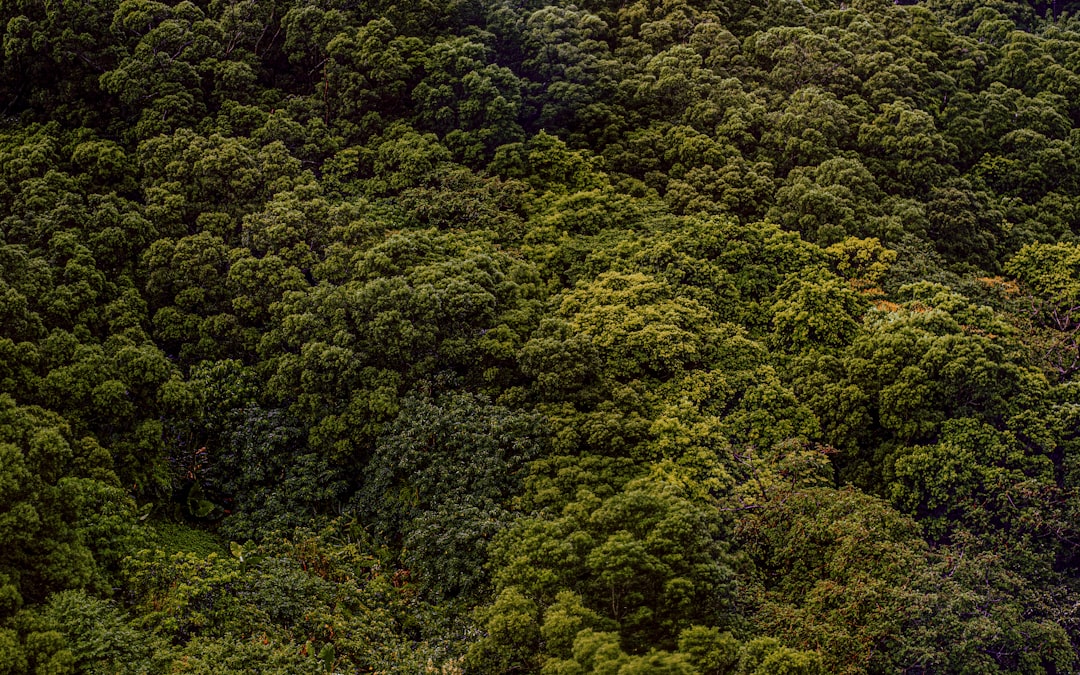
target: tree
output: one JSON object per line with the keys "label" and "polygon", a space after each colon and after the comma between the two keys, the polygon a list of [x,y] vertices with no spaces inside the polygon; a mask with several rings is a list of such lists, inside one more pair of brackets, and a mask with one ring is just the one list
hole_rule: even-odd
{"label": "tree", "polygon": [[865,442],[857,455],[844,460],[865,484],[880,486],[879,479],[871,477],[881,469],[871,469],[901,445],[935,443],[946,420],[971,416],[1002,429],[1007,421],[1040,399],[1047,387],[1043,375],[1026,366],[1024,350],[1010,337],[1012,330],[988,308],[976,307],[961,296],[930,284],[905,287],[909,300],[904,307],[881,309],[869,316],[865,332],[855,340],[844,360],[848,375],[846,381],[869,396],[869,412],[884,434],[878,435],[874,451]]}
{"label": "tree", "polygon": [[[819,488],[780,492],[760,510],[742,512],[736,531],[742,548],[754,561],[754,576],[748,581],[747,595],[755,599],[754,624],[767,635],[780,633],[791,644],[821,652],[827,669],[839,672],[868,672],[900,667],[890,646],[916,611],[908,584],[920,563],[925,546],[913,521],[890,509],[885,503],[850,488],[843,490]],[[743,672],[770,672],[765,666],[770,657],[750,649],[744,652]],[[773,660],[776,665],[793,656],[778,655]]]}
{"label": "tree", "polygon": [[112,471],[110,454],[89,437],[77,438],[59,416],[37,407],[18,406],[7,394],[0,397],[0,453],[4,456],[0,498],[4,514],[0,527],[3,552],[0,556],[0,618],[8,619],[26,603],[41,602],[50,592],[68,589],[104,590],[109,582],[106,573],[113,571],[133,533],[134,508]]}
{"label": "tree", "polygon": [[873,235],[887,240],[897,235],[884,207],[885,195],[877,184],[873,175],[857,160],[838,157],[827,160],[815,167],[797,167],[790,172],[784,185],[777,190],[774,204],[769,211],[769,218],[789,229],[799,232],[805,239],[823,245],[835,244],[847,236],[860,236]]}
{"label": "tree", "polygon": [[[352,122],[362,134],[380,133],[389,121],[403,116],[402,102],[418,81],[423,40],[400,34],[393,22],[383,16],[353,30],[342,30],[325,44],[329,60],[323,74],[323,90],[326,120],[342,117]],[[298,21],[301,16],[319,14],[315,7],[306,7],[301,14],[300,7],[289,11],[297,18],[296,30],[291,33],[299,44],[292,58],[312,58],[312,48],[299,42],[309,40],[323,32],[340,31],[341,21],[335,11],[320,19],[326,27],[313,32]],[[314,74],[319,68],[313,59]]]}
{"label": "tree", "polygon": [[366,461],[382,426],[397,415],[400,396],[413,387],[436,391],[464,381],[483,390],[511,384],[517,376],[513,358],[534,325],[540,291],[533,266],[494,246],[490,232],[442,233],[432,229],[394,233],[366,248],[338,247],[313,273],[317,278],[334,270],[343,270],[343,278],[324,282],[306,292],[290,292],[274,309],[271,327],[262,343],[270,375],[267,393],[277,405],[286,406],[310,431],[310,445],[339,465],[359,466]]}
{"label": "tree", "polygon": [[877,116],[860,127],[858,141],[869,163],[868,168],[879,177],[879,184],[888,191],[906,195],[918,194],[954,175],[953,160],[957,149],[938,132],[932,116],[902,101],[881,105]]}
{"label": "tree", "polygon": [[239,231],[240,218],[260,206],[274,194],[287,191],[311,179],[300,172],[300,162],[292,157],[282,143],[272,143],[258,148],[249,140],[215,134],[203,136],[183,127],[172,134],[157,136],[140,144],[138,154],[145,195],[146,215],[153,220],[162,236],[178,238],[207,232],[232,242]]}
{"label": "tree", "polygon": [[[515,412],[481,398],[462,393],[437,399],[409,398],[403,402],[400,412],[378,440],[374,454],[363,472],[364,480],[355,502],[364,522],[378,540],[403,546],[406,562],[434,597],[475,596],[488,586],[481,570],[486,566],[488,541],[512,523],[516,515],[511,500],[522,491],[522,475],[528,462],[539,456],[543,441],[543,430],[538,416]],[[445,557],[448,550],[456,551],[452,560]]]}
{"label": "tree", "polygon": [[815,348],[824,349],[843,347],[851,343],[859,333],[861,316],[866,307],[865,301],[848,285],[830,274],[818,271],[815,279],[805,272],[798,277],[791,277],[776,290],[777,301],[772,308],[773,331],[770,337],[770,344],[790,352],[804,351]]}
{"label": "tree", "polygon": [[1076,246],[1066,243],[1052,244],[1031,244],[1024,247],[1007,263],[1006,270],[1025,286],[1026,310],[1038,328],[1029,338],[1030,344],[1039,350],[1042,364],[1059,380],[1067,380],[1080,366],[1080,354],[1075,335],[1080,326],[1076,316],[1080,292],[1077,282],[1080,261]]}
{"label": "tree", "polygon": [[199,7],[189,2],[184,2],[172,7],[161,3],[130,1],[120,3],[113,15],[112,30],[117,41],[130,44],[130,50],[112,69],[102,73],[100,80],[102,89],[116,96],[131,115],[139,120],[129,132],[135,139],[144,139],[185,126],[191,125],[207,112],[203,78],[213,73],[222,52],[222,36],[220,26],[206,16]]}
{"label": "tree", "polygon": [[859,121],[853,110],[844,105],[833,95],[814,86],[806,86],[795,91],[786,100],[782,108],[766,116],[766,129],[762,135],[761,146],[767,157],[773,158],[779,175],[786,175],[793,167],[818,165],[838,154],[840,150],[854,145],[854,128]]}
{"label": "tree", "polygon": [[[674,648],[678,632],[692,624],[710,625],[727,623],[732,617],[731,563],[724,539],[724,523],[716,510],[692,498],[693,490],[673,467],[658,466],[648,475],[630,482],[622,490],[603,500],[585,490],[559,514],[524,519],[500,537],[493,553],[497,598],[509,598],[516,594],[544,612],[565,589],[580,594],[583,606],[617,626],[618,640],[631,653],[642,654],[651,647]],[[500,643],[498,636],[490,636],[489,648]],[[522,644],[511,635],[512,644]]]}
{"label": "tree", "polygon": [[507,68],[490,63],[486,48],[481,44],[461,38],[437,43],[426,50],[421,58],[425,75],[412,90],[416,123],[420,128],[434,131],[461,162],[473,166],[486,164],[499,146],[523,140],[524,134],[518,122],[522,102],[521,83],[515,74]]}
{"label": "tree", "polygon": [[124,47],[113,40],[110,28],[116,3],[112,0],[104,0],[87,3],[67,2],[48,6],[27,2],[8,3],[0,13],[5,28],[3,56],[0,65],[4,83],[3,88],[10,112],[36,111],[43,120],[63,120],[72,126],[108,126],[110,114],[115,113],[115,102],[104,95],[98,81],[99,76],[114,66],[125,53]]}

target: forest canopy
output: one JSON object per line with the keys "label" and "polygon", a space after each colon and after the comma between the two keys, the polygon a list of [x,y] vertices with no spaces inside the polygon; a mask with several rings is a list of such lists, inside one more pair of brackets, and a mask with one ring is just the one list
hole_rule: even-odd
{"label": "forest canopy", "polygon": [[743,675],[1002,673],[1047,675],[1080,671],[1080,16],[1080,2],[844,0],[430,0],[422,3],[340,0],[5,0],[0,17],[0,673],[457,673]]}

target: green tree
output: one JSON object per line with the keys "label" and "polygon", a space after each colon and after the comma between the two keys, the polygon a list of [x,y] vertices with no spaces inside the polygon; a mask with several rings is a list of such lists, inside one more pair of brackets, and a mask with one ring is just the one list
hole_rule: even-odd
{"label": "green tree", "polygon": [[472,167],[486,164],[498,146],[523,140],[524,134],[518,122],[522,101],[521,84],[516,75],[507,68],[491,63],[484,45],[462,38],[435,43],[420,58],[425,74],[412,90],[415,123],[421,128],[434,131],[459,160]]}
{"label": "green tree", "polygon": [[888,191],[908,195],[919,194],[957,173],[951,164],[957,149],[945,139],[937,129],[933,117],[903,101],[881,104],[877,116],[859,128],[858,141],[867,160],[868,167],[879,179],[879,184]]}
{"label": "green tree", "polygon": [[[374,454],[364,470],[364,481],[356,501],[364,521],[377,538],[404,547],[406,561],[435,597],[480,594],[487,586],[482,570],[486,566],[488,541],[513,522],[515,515],[511,499],[522,491],[521,478],[528,462],[539,455],[543,433],[538,416],[518,413],[464,393],[436,399],[406,398],[396,419],[389,424],[377,443]],[[451,560],[445,556],[448,550],[456,552]]]}
{"label": "green tree", "polygon": [[[618,626],[619,641],[631,653],[643,653],[652,647],[674,648],[679,631],[692,624],[713,625],[733,619],[730,558],[725,540],[725,526],[716,509],[695,500],[692,486],[670,467],[657,467],[651,474],[628,483],[623,490],[603,499],[583,490],[576,501],[555,516],[524,519],[500,537],[494,552],[497,599],[517,594],[541,610],[553,604],[562,590],[573,590],[581,596],[583,606]],[[497,636],[491,636],[488,649],[499,643]]]}
{"label": "green tree", "polygon": [[1077,283],[1080,259],[1074,245],[1062,242],[1057,244],[1031,244],[1024,247],[1006,264],[1006,271],[1023,284],[1026,309],[1036,327],[1026,340],[1039,354],[1041,363],[1057,380],[1067,380],[1080,366],[1080,348],[1074,338],[1080,326],[1075,317],[1080,296],[1080,287]]}
{"label": "green tree", "polygon": [[0,597],[3,603],[0,617],[9,618],[25,603],[41,602],[50,592],[68,589],[106,590],[109,583],[106,573],[114,571],[126,543],[133,536],[134,508],[128,496],[119,487],[108,453],[89,437],[77,438],[59,416],[36,407],[22,407],[6,395],[0,397],[0,453],[4,455],[1,498],[4,512],[0,530],[4,553],[0,556]]}

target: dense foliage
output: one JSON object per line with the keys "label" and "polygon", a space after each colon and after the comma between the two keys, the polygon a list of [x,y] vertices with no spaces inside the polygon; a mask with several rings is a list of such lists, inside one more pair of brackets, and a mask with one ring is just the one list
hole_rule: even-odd
{"label": "dense foliage", "polygon": [[345,0],[5,0],[0,14],[0,673],[459,673],[753,675],[848,673],[1063,673],[1080,671],[1080,21],[1077,2],[822,0],[349,1]]}

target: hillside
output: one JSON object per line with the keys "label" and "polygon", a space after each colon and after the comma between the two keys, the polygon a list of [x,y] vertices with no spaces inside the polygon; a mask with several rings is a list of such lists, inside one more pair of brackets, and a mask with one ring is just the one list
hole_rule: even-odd
{"label": "hillside", "polygon": [[381,0],[4,0],[0,19],[0,673],[397,673],[581,675],[1058,674],[1080,671],[1080,24],[1072,2],[720,0],[432,0],[396,4]]}

